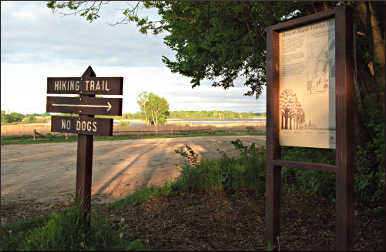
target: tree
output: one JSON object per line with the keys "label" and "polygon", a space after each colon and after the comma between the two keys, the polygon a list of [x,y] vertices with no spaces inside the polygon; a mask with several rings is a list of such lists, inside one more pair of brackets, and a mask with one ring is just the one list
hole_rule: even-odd
{"label": "tree", "polygon": [[2,122],[6,123],[10,123],[21,122],[23,120],[24,116],[23,114],[18,113],[14,112],[7,114],[2,112]]}
{"label": "tree", "polygon": [[305,121],[305,114],[303,109],[302,108],[300,103],[298,102],[296,102],[296,105],[295,110],[296,108],[295,117],[295,122],[296,124],[295,129],[299,129],[302,128]]}
{"label": "tree", "polygon": [[144,114],[147,125],[153,125],[157,126],[165,123],[166,119],[169,114],[169,105],[165,98],[162,98],[158,96],[151,92],[150,93],[146,92],[143,92],[139,94],[137,98],[137,102],[140,107],[142,113]]}
{"label": "tree", "polygon": [[[234,81],[241,76],[242,83],[250,89],[244,94],[259,97],[266,82],[266,35],[264,29],[269,26],[295,18],[311,14],[341,5],[346,5],[353,10],[354,79],[355,105],[353,109],[355,114],[353,124],[358,154],[356,158],[357,165],[366,170],[372,179],[385,179],[373,175],[379,171],[383,171],[385,147],[384,133],[385,65],[385,2],[377,1],[324,1],[320,2],[310,1],[270,1],[146,1],[136,3],[134,6],[123,11],[124,18],[116,23],[135,22],[142,33],[151,32],[155,34],[165,31],[164,43],[175,52],[175,61],[163,56],[163,61],[172,72],[176,72],[191,78],[192,87],[198,86],[204,78],[210,80],[213,86],[221,86],[226,89],[234,85]],[[67,8],[72,12],[84,16],[91,22],[99,17],[98,13],[102,5],[102,1],[69,1],[63,2],[51,1],[46,5],[53,10]],[[157,9],[161,20],[155,21],[138,15],[138,11],[141,7]],[[283,128],[288,128],[289,111],[281,115],[285,118]]]}

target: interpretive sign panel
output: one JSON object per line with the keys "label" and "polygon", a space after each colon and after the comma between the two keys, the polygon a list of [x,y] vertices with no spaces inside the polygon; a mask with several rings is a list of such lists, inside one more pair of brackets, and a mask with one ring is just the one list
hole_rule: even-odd
{"label": "interpretive sign panel", "polygon": [[[281,167],[308,169],[326,172],[332,172],[336,174],[336,250],[351,250],[353,234],[354,205],[353,194],[353,158],[352,129],[351,124],[353,120],[353,83],[352,10],[348,7],[343,6],[277,24],[267,28],[267,69],[267,161],[265,211],[265,239],[267,243],[276,245],[280,232],[280,213]],[[335,165],[288,160],[281,159],[281,152],[282,146],[325,148],[335,149]]]}
{"label": "interpretive sign panel", "polygon": [[122,116],[122,98],[101,98],[89,97],[85,96],[83,97],[47,97],[46,108],[47,112],[75,113],[79,114],[96,115],[115,115]]}
{"label": "interpretive sign panel", "polygon": [[86,118],[86,119],[78,117],[58,116],[51,116],[51,132],[61,132],[82,134],[100,136],[112,136],[113,130],[113,119],[109,118]]}
{"label": "interpretive sign panel", "polygon": [[331,18],[323,21],[284,31],[279,33],[279,73],[280,113],[279,142],[281,146],[294,146],[324,148],[335,148],[336,125],[335,118],[335,19]]}
{"label": "interpretive sign panel", "polygon": [[47,77],[47,94],[92,94],[115,95],[122,95],[123,85],[123,77],[88,77],[87,79],[83,79],[79,77]]}

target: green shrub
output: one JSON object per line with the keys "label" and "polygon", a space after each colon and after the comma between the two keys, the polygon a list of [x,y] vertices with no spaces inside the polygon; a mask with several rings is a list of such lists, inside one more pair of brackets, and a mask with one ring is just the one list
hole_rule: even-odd
{"label": "green shrub", "polygon": [[[317,194],[331,199],[335,198],[335,182],[336,178],[335,173],[318,171],[299,168],[282,167],[282,182],[289,191],[300,191],[306,194]],[[322,149],[298,147],[281,147],[282,159],[287,160],[316,163],[321,163],[335,165],[335,149]]]}
{"label": "green shrub", "polygon": [[130,126],[131,122],[130,124],[130,121],[120,121],[119,124],[121,126],[126,126],[124,127],[129,126]]}
{"label": "green shrub", "polygon": [[196,155],[192,149],[188,146],[186,146],[187,150],[183,151],[175,151],[181,154],[184,158],[188,160],[182,167],[182,171],[180,177],[173,183],[172,188],[175,191],[187,191],[191,192],[196,191],[200,192],[210,190],[236,190],[242,187],[245,187],[262,190],[264,186],[266,164],[265,155],[265,150],[262,146],[259,150],[253,143],[251,146],[244,146],[239,139],[231,142],[240,152],[240,157],[234,158],[227,156],[225,152],[221,152],[223,157],[217,160],[213,159],[201,159],[198,163],[194,158]]}
{"label": "green shrub", "polygon": [[[240,157],[234,158],[229,157],[223,151],[221,159],[204,159],[198,160],[197,154],[187,145],[185,151],[175,151],[184,157],[186,161],[182,167],[182,171],[180,176],[171,187],[174,191],[202,192],[212,190],[236,190],[242,187],[246,187],[250,189],[265,190],[266,157],[265,148],[258,148],[253,144],[249,146],[245,146],[240,140],[232,141],[233,146],[240,151]],[[384,142],[380,141],[381,137],[377,136],[374,140],[374,145],[378,147],[375,151],[376,155],[376,161],[379,169],[375,172],[368,168],[368,162],[374,159],[374,155],[367,155],[360,153],[355,166],[354,183],[355,197],[358,203],[363,204],[379,204],[379,201],[383,199],[384,191],[384,173],[383,168]],[[336,175],[332,172],[325,172],[299,168],[282,167],[282,187],[291,192],[300,192],[307,195],[319,195],[334,201],[336,194]],[[292,147],[281,147],[282,160],[288,160],[335,165],[335,150],[331,149],[323,149]],[[377,130],[378,134],[382,136],[383,127],[379,126]],[[360,165],[362,160],[363,166]]]}
{"label": "green shrub", "polygon": [[2,123],[15,123],[23,121],[24,115],[19,113],[14,112],[7,114],[3,111],[2,110],[1,119]]}
{"label": "green shrub", "polygon": [[372,113],[367,116],[366,126],[367,130],[361,134],[366,134],[367,141],[366,145],[358,145],[357,149],[355,167],[355,174],[354,179],[356,187],[355,188],[356,198],[361,202],[367,205],[374,205],[378,202],[384,200],[385,170],[384,172],[385,144],[384,128],[385,126],[384,120],[382,114],[379,119],[379,113]]}

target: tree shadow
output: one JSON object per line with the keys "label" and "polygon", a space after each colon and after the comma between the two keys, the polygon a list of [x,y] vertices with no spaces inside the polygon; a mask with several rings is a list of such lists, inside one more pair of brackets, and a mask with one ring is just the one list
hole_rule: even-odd
{"label": "tree shadow", "polygon": [[[157,147],[155,146],[153,146],[153,147],[137,155],[133,161],[132,161],[125,167],[121,169],[106,182],[96,191],[92,194],[100,194],[103,192],[115,181],[130,168],[144,155],[148,152],[153,150]],[[121,164],[127,161],[127,159],[121,162],[117,165],[114,167],[118,167],[122,165]],[[114,191],[114,188],[113,190],[110,191]]]}

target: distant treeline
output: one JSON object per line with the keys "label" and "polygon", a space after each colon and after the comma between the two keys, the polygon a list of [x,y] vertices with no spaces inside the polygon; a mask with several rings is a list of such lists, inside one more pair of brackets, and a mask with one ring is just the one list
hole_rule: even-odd
{"label": "distant treeline", "polygon": [[[227,111],[219,111],[213,110],[211,111],[169,111],[167,118],[170,119],[179,119],[183,120],[194,119],[248,119],[260,117],[265,117],[267,113],[240,112],[242,113]],[[123,119],[143,119],[144,115],[140,112],[134,113],[126,113],[122,115]]]}
{"label": "distant treeline", "polygon": [[11,123],[44,123],[49,121],[49,115],[48,113],[40,114],[23,114],[15,112],[7,113],[5,111],[1,111],[1,122],[2,124]]}

